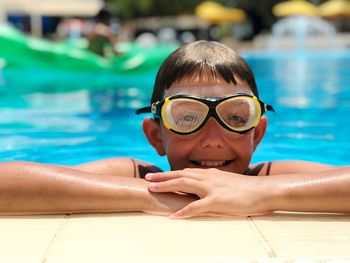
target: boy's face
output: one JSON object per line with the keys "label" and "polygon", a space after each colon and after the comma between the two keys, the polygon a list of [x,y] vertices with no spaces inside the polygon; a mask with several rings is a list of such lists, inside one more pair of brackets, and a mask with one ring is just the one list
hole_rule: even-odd
{"label": "boy's face", "polygon": [[[243,173],[248,167],[253,153],[265,133],[267,121],[266,117],[262,117],[257,127],[244,134],[240,134],[229,131],[222,127],[214,118],[210,118],[202,129],[192,134],[186,135],[179,135],[165,128],[161,121],[159,125],[151,119],[145,119],[144,124],[144,130],[148,139],[160,155],[167,155],[170,166],[172,170],[178,170],[186,168],[215,168],[230,172]],[[164,97],[180,94],[192,95],[202,97],[222,97],[239,93],[244,93],[253,95],[247,83],[236,78],[238,84],[228,83],[222,79],[203,79],[197,78],[186,78],[173,84],[166,92]]]}

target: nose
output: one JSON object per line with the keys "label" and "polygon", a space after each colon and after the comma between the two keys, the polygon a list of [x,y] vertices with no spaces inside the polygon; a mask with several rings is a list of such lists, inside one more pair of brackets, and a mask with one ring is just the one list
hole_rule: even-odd
{"label": "nose", "polygon": [[219,123],[213,118],[210,118],[203,128],[202,127],[201,135],[201,139],[200,144],[202,148],[223,148],[225,141],[224,143],[223,137],[222,130]]}

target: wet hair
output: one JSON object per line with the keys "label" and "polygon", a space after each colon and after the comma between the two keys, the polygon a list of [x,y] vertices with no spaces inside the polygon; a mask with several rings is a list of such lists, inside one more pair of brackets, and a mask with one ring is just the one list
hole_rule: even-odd
{"label": "wet hair", "polygon": [[228,47],[218,42],[201,40],[184,45],[173,52],[163,63],[158,71],[151,100],[151,103],[162,100],[165,92],[173,84],[180,81],[185,78],[208,76],[213,80],[221,78],[225,80],[228,83],[237,84],[236,77],[247,82],[254,95],[258,98],[258,91],[255,79],[252,71],[246,61],[242,58],[234,51]]}

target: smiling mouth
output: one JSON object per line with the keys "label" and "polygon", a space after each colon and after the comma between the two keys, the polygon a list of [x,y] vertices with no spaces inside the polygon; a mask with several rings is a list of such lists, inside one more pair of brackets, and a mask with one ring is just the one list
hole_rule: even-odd
{"label": "smiling mouth", "polygon": [[232,160],[191,160],[190,163],[196,166],[199,166],[207,168],[215,168],[224,166],[228,165],[234,161]]}

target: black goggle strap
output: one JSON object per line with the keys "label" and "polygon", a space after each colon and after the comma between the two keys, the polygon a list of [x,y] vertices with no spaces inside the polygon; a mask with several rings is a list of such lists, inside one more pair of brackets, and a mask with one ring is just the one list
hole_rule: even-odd
{"label": "black goggle strap", "polygon": [[268,111],[270,111],[275,112],[274,108],[270,105],[266,104],[262,101],[258,100],[260,104],[262,112],[262,114],[263,114]]}
{"label": "black goggle strap", "polygon": [[151,112],[151,106],[146,106],[148,107],[144,107],[136,110],[136,114],[138,115],[139,114],[147,113]]}
{"label": "black goggle strap", "polygon": [[153,102],[151,106],[144,107],[137,110],[136,109],[136,114],[151,113],[155,115],[155,116],[160,118],[161,116],[161,108],[164,103],[164,101],[158,102],[160,101],[154,103]]}

